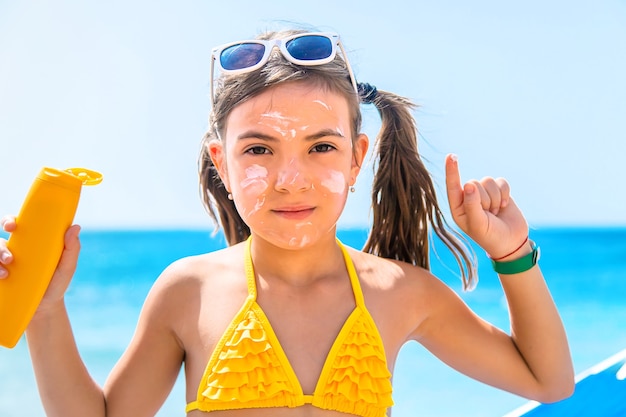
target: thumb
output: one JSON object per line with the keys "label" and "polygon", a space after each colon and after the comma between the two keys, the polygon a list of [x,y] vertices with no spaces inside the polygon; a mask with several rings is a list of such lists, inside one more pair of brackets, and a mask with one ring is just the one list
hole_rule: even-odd
{"label": "thumb", "polygon": [[80,251],[80,242],[79,238],[80,226],[76,225],[72,225],[67,231],[65,235],[64,244],[65,246],[56,271],[65,275],[73,276],[77,263]]}

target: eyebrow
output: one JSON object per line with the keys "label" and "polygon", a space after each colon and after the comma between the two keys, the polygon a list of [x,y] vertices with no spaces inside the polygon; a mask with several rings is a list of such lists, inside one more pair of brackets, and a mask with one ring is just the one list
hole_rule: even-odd
{"label": "eyebrow", "polygon": [[[254,139],[258,139],[270,142],[275,142],[279,140],[276,136],[269,135],[255,130],[248,130],[237,136],[237,140]],[[333,137],[342,138],[346,137],[338,131],[330,128],[326,128],[318,131],[305,137],[305,141],[314,141],[320,138],[329,136]]]}

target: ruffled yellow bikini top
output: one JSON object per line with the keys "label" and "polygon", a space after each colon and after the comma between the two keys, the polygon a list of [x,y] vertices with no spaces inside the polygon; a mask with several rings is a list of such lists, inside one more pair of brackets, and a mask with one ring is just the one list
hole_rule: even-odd
{"label": "ruffled yellow bikini top", "polygon": [[248,240],[245,255],[245,266],[249,294],[244,304],[223,335],[212,354],[200,383],[196,401],[189,403],[186,408],[187,412],[198,409],[207,412],[221,410],[287,407],[297,407],[307,404],[323,409],[369,417],[384,417],[388,408],[393,405],[392,396],[391,374],[388,369],[382,339],[372,318],[365,306],[363,296],[355,269],[347,251],[339,241],[352,285],[356,306],[343,325],[326,359],[314,392],[310,395],[304,394],[298,379],[267,317],[256,300],[256,283],[250,252],[250,240]]}

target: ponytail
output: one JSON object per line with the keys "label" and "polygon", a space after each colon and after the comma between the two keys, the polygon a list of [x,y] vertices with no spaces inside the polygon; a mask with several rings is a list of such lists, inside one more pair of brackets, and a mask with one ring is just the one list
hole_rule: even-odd
{"label": "ponytail", "polygon": [[363,251],[382,257],[399,260],[429,269],[429,240],[428,225],[431,225],[435,233],[450,250],[460,268],[464,289],[472,289],[477,281],[476,266],[473,253],[463,236],[449,227],[439,207],[432,179],[419,154],[417,144],[417,128],[411,112],[416,106],[406,98],[388,92],[377,90],[365,83],[360,90],[363,103],[373,103],[379,112],[382,122],[381,130],[376,139],[374,154],[375,168],[372,195],[373,225]]}

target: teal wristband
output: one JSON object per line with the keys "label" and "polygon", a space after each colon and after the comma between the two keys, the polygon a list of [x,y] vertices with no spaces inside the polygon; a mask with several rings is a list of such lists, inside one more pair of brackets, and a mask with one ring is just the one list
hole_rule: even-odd
{"label": "teal wristband", "polygon": [[530,240],[532,252],[516,260],[505,262],[501,262],[492,260],[492,265],[495,272],[508,275],[516,274],[527,271],[536,265],[540,257],[540,248],[532,241]]}

